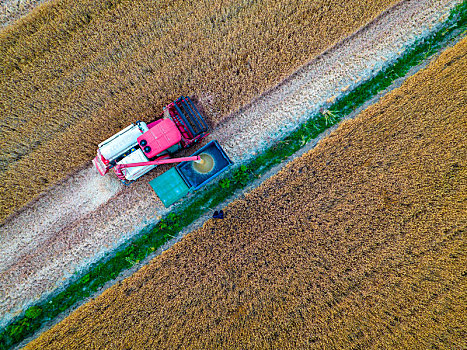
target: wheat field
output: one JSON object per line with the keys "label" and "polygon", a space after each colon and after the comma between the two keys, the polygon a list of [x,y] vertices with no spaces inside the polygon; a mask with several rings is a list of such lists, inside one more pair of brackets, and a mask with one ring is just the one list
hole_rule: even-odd
{"label": "wheat field", "polygon": [[453,48],[447,49],[435,62],[406,81],[403,85],[363,112],[354,120],[345,122],[311,151],[287,165],[283,170],[256,189],[225,207],[225,220],[211,220],[133,275],[80,308],[63,321],[28,345],[25,349],[82,349],[101,348],[178,349],[267,349],[343,348],[364,349],[461,349],[467,347],[465,332],[465,283],[467,214],[465,208],[467,197],[467,80],[467,38]]}
{"label": "wheat field", "polygon": [[49,187],[90,162],[94,155],[98,143],[136,120],[150,121],[159,115],[164,105],[183,94],[193,96],[213,128],[226,116],[276,84],[306,62],[366,24],[399,0],[345,0],[281,1],[277,0],[187,1],[59,0],[40,5],[28,15],[0,31],[0,223]]}

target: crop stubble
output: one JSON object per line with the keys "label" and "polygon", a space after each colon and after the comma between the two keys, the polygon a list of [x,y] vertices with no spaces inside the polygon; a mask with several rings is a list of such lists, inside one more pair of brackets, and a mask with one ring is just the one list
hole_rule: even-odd
{"label": "crop stubble", "polygon": [[296,1],[260,0],[212,2],[146,1],[130,2],[126,1],[64,0],[39,6],[28,16],[0,32],[0,150],[0,222],[50,186],[85,164],[94,156],[96,144],[135,120],[149,120],[159,113],[164,104],[183,93],[198,97],[213,127],[223,118],[275,84],[310,59],[367,23],[398,0],[371,0]]}
{"label": "crop stubble", "polygon": [[28,345],[25,349],[76,349],[102,347],[175,348],[300,348],[317,347],[354,348],[465,348],[465,266],[467,262],[465,244],[467,185],[467,148],[465,115],[467,111],[467,43],[466,39],[443,53],[439,59],[354,120],[343,124],[313,150],[293,162],[258,188],[225,208],[227,219],[211,220],[133,275],[80,308],[65,320]]}

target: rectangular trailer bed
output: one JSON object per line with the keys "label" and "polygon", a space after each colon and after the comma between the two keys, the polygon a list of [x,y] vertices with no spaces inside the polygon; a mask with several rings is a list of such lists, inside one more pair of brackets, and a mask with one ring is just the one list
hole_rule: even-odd
{"label": "rectangular trailer bed", "polygon": [[214,166],[208,173],[199,173],[193,166],[193,162],[184,162],[162,174],[149,182],[150,185],[166,207],[168,207],[179,200],[190,192],[194,191],[202,187],[228,169],[233,163],[216,140],[213,140],[193,154],[193,156],[205,153],[210,155],[214,161]]}

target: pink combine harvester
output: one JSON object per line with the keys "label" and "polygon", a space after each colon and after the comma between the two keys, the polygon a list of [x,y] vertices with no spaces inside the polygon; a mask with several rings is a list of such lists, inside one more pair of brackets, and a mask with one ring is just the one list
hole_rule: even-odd
{"label": "pink combine harvester", "polygon": [[182,149],[188,148],[208,135],[208,126],[196,107],[189,97],[182,96],[164,108],[161,118],[148,124],[140,121],[134,123],[98,145],[97,155],[92,161],[102,177],[112,169],[120,180],[126,184],[131,183],[151,170],[159,164],[192,161],[202,162],[201,156],[195,156],[179,158],[171,158],[171,155]]}

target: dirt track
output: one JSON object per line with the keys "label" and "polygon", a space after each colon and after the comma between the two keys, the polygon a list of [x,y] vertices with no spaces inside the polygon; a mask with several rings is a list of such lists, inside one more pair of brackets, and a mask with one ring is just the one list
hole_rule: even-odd
{"label": "dirt track", "polygon": [[443,54],[433,65],[417,74],[354,120],[344,123],[313,150],[293,162],[258,188],[225,208],[227,219],[211,220],[122,283],[109,289],[29,345],[25,349],[147,348],[248,349],[357,348],[419,349],[424,348],[461,349],[467,346],[465,335],[465,267],[467,260],[465,245],[467,186],[467,80],[467,38]]}
{"label": "dirt track", "polygon": [[[0,287],[1,299],[0,309],[4,322],[35,300],[60,286],[75,270],[79,270],[132,235],[145,224],[153,220],[165,210],[147,186],[146,181],[154,177],[155,173],[124,191],[120,191],[120,185],[114,178],[101,179],[89,168],[79,173],[62,186],[57,187],[32,207],[3,228],[5,234],[1,236],[0,249],[4,258],[1,262]],[[217,138],[236,162],[246,159],[279,136],[280,130],[294,125],[307,116],[310,110],[318,109],[328,99],[342,92],[343,88],[369,76],[419,34],[435,23],[446,8],[447,2],[435,5],[433,1],[423,1],[413,4],[399,7],[348,41],[330,51],[303,69],[294,77],[215,131],[212,138]],[[236,130],[245,130],[241,135]],[[365,49],[365,56],[360,55]]]}

